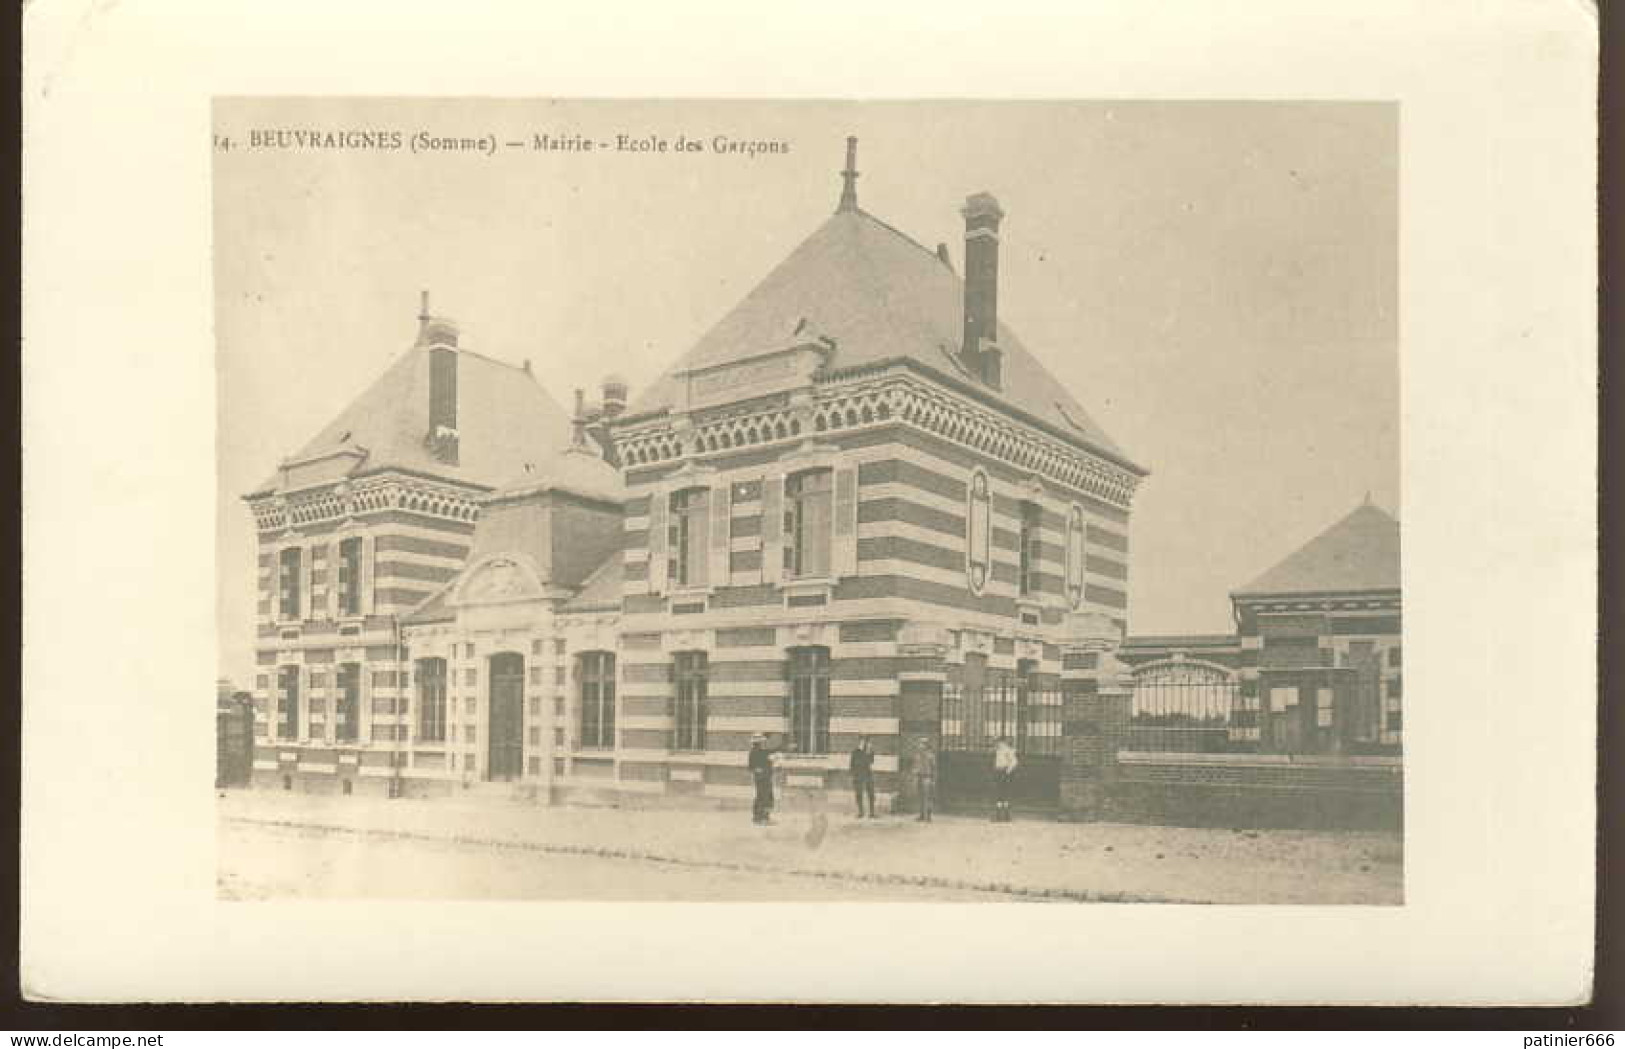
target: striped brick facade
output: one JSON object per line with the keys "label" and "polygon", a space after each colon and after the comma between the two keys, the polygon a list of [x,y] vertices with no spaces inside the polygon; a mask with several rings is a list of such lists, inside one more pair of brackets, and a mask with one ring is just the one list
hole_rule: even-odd
{"label": "striped brick facade", "polygon": [[[341,484],[249,497],[259,525],[254,770],[261,781],[314,776],[348,779],[353,790],[390,776],[403,744],[410,740],[410,693],[403,667],[404,643],[396,621],[457,575],[467,559],[474,530],[476,489],[432,483],[396,473],[370,478],[361,493]],[[342,608],[338,565],[341,543],[358,541],[355,608]],[[284,614],[281,569],[291,551],[300,562],[298,611]],[[338,719],[341,675],[351,673],[357,687],[354,728],[347,732]]]}
{"label": "striped brick facade", "polygon": [[[788,731],[791,652],[811,647],[827,650],[830,676],[828,754],[780,756],[784,788],[850,803],[847,755],[862,734],[874,741],[877,790],[886,806],[902,793],[908,738],[936,734],[935,714],[911,721],[903,693],[921,666],[919,641],[925,638],[940,682],[952,682],[969,652],[983,655],[990,670],[1028,669],[1045,682],[1058,681],[1068,615],[1096,613],[1123,627],[1128,584],[1128,500],[1135,476],[1079,447],[1023,461],[1021,437],[1040,438],[1007,418],[1003,442],[982,442],[972,429],[986,409],[901,367],[823,384],[790,400],[724,405],[707,414],[630,423],[617,437],[628,465],[620,655],[623,714],[614,774],[627,789],[739,801],[752,794],[744,763],[754,732],[781,740]],[[829,571],[807,579],[786,567],[785,500],[791,478],[810,471],[830,471]],[[709,676],[707,746],[701,753],[673,750],[676,658],[687,651],[707,653]],[[710,521],[705,583],[684,586],[670,563],[674,496],[703,489]],[[967,579],[968,490],[975,473],[986,475],[990,496],[991,572],[979,594]],[[1019,579],[1023,503],[1038,523],[1029,591],[1023,594]],[[1069,555],[1068,519],[1080,533]],[[932,405],[932,418],[911,410],[914,403]],[[1069,570],[1079,584],[1068,594]]]}
{"label": "striped brick facade", "polygon": [[[424,476],[353,477],[369,453],[335,428],[332,450],[285,464],[281,487],[252,501],[262,536],[262,773],[378,767],[410,791],[508,779],[555,797],[649,797],[703,804],[744,804],[752,789],[745,762],[752,735],[796,736],[795,752],[780,754],[785,789],[831,800],[848,792],[847,755],[863,735],[874,741],[876,789],[886,805],[905,793],[906,740],[940,735],[943,688],[958,688],[968,660],[1006,677],[1018,672],[1055,707],[1069,646],[1124,630],[1129,602],[1130,504],[1145,471],[1128,460],[996,315],[998,203],[985,193],[966,200],[967,281],[945,259],[862,211],[849,191],[836,214],[629,409],[622,382],[606,382],[604,405],[589,412],[579,398],[569,461],[522,458],[527,483],[481,505],[481,493]],[[448,463],[476,459],[475,427],[500,447],[508,421],[468,402],[444,424],[431,424],[425,447]],[[348,620],[332,610],[334,543],[350,534],[364,537],[364,611]],[[356,745],[340,748],[329,718],[334,662],[361,665],[363,722]],[[568,473],[598,492],[608,462],[616,499],[571,525],[537,493]],[[309,610],[283,621],[277,589],[284,550],[299,548]],[[425,737],[426,708],[445,667],[444,739]],[[281,671],[299,691],[298,716],[284,728],[275,721]],[[620,549],[596,570],[559,567],[602,559],[601,525],[620,535]],[[440,388],[444,398],[467,398],[481,367]],[[530,381],[529,369],[484,386],[487,399]],[[679,700],[704,693],[703,724]],[[422,345],[439,330],[424,308]],[[809,694],[815,715],[791,724]],[[287,483],[295,470],[328,483]]]}

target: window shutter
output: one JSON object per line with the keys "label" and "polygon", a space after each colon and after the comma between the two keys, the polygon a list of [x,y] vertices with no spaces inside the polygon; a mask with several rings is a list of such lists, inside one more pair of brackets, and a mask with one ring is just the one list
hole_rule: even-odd
{"label": "window shutter", "polygon": [[362,542],[360,574],[361,596],[361,612],[366,615],[373,614],[376,606],[374,593],[375,579],[374,563],[375,549],[375,538],[367,535]]}
{"label": "window shutter", "polygon": [[846,468],[837,471],[835,477],[832,564],[832,576],[839,578],[857,574],[857,468]]}
{"label": "window shutter", "polygon": [[762,583],[777,583],[783,576],[784,537],[783,530],[784,502],[784,476],[779,475],[766,478],[763,485],[761,533],[762,539]]}
{"label": "window shutter", "polygon": [[710,489],[710,522],[709,581],[714,586],[727,586],[730,581],[731,531],[730,486],[726,483],[718,483]]}
{"label": "window shutter", "polygon": [[649,555],[647,584],[649,593],[663,593],[667,589],[668,565],[667,540],[669,495],[664,489],[657,489],[650,495],[648,536],[649,544]]}

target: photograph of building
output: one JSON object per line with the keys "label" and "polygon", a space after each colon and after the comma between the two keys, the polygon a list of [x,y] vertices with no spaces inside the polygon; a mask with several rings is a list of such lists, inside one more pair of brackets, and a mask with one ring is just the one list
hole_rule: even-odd
{"label": "photograph of building", "polygon": [[1131,522],[1152,470],[1097,421],[1114,389],[1070,387],[1007,323],[1006,210],[994,192],[968,185],[956,217],[963,240],[930,246],[867,209],[864,188],[908,173],[860,169],[859,137],[848,135],[826,214],[688,347],[638,383],[607,357],[596,389],[556,389],[545,360],[511,364],[482,350],[429,290],[421,293],[413,337],[341,411],[244,493],[255,543],[252,792],[581,810],[662,812],[678,827],[688,814],[761,812],[764,775],[778,813],[807,813],[810,843],[872,787],[871,816],[952,818],[1012,810],[1025,821],[1204,827],[1293,827],[1394,834],[1402,823],[1399,522],[1368,499],[1229,597],[1234,630],[1225,634],[1137,634],[1129,609],[1140,570]]}

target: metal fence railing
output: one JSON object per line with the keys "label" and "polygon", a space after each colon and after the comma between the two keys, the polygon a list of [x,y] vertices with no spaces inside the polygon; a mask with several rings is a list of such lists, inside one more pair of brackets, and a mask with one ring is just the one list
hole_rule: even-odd
{"label": "metal fence railing", "polygon": [[1186,753],[1215,753],[1255,749],[1256,733],[1248,731],[1247,711],[1238,710],[1239,685],[1224,672],[1200,666],[1155,669],[1137,677],[1133,693],[1126,750]]}

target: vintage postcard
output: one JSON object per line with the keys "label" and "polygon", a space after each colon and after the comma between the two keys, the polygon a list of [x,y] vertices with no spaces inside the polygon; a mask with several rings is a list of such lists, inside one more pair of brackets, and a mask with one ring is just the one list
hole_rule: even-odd
{"label": "vintage postcard", "polygon": [[[24,981],[32,996],[85,1000],[562,1000],[1411,1003],[1573,1002],[1589,994],[1594,717],[1590,145],[1591,35],[1555,4],[1505,4],[1495,19],[1254,8],[1234,22],[1189,11],[1155,27],[1106,5],[1058,31],[933,32],[936,59],[899,65],[922,41],[891,27],[832,46],[806,12],[739,25],[772,68],[677,60],[694,27],[644,12],[683,76],[659,82],[596,23],[477,24],[485,44],[457,56],[422,12],[398,12],[403,65],[365,75],[334,58],[297,70],[270,57],[292,17],[221,26],[120,7],[36,35],[32,71],[29,614],[25,676]],[[97,595],[105,700],[87,720],[66,671],[84,663],[89,595]],[[197,35],[234,44],[181,58],[140,107],[147,45]],[[76,512],[69,477],[93,479],[98,513]],[[1177,27],[1219,42],[1195,62]],[[1079,65],[1076,41],[1122,41]],[[960,76],[993,54],[1005,76]],[[323,21],[338,41],[371,22]]]}
{"label": "vintage postcard", "polygon": [[805,103],[222,99],[215,105],[215,278],[220,385],[220,892],[228,898],[314,896],[679,900],[1009,900],[1397,904],[1403,902],[1403,678],[1397,312],[1398,107],[1381,103]]}

